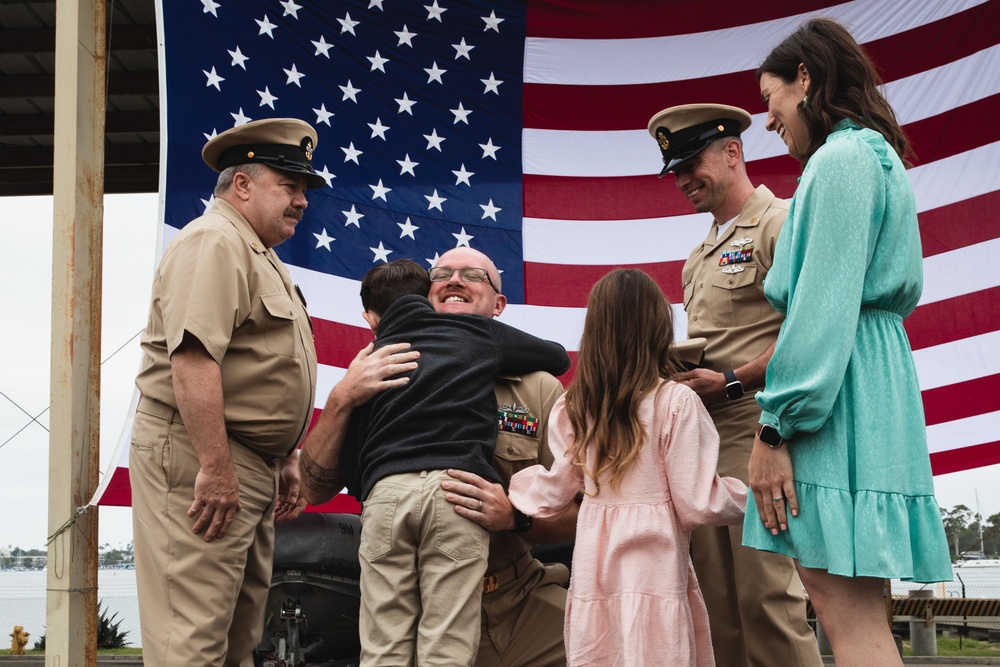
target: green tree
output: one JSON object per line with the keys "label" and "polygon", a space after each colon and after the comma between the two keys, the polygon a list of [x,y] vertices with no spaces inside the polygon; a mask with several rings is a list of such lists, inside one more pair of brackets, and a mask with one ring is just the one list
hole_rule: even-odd
{"label": "green tree", "polygon": [[1000,553],[1000,513],[996,513],[988,517],[984,529],[984,549],[990,557],[997,557]]}
{"label": "green tree", "polygon": [[99,547],[99,564],[104,567],[113,567],[133,563],[134,557],[132,544],[131,542],[125,547],[118,546],[114,548],[108,543]]}
{"label": "green tree", "polygon": [[975,516],[971,509],[964,505],[957,505],[950,509],[942,510],[942,517],[946,535],[954,556],[959,557],[967,551],[972,550],[978,550],[978,524],[974,532],[971,525]]}

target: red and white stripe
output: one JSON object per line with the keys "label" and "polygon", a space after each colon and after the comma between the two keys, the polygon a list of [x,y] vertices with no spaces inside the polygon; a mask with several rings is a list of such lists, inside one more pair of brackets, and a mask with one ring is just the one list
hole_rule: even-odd
{"label": "red and white stripe", "polygon": [[[765,112],[753,72],[768,51],[810,16],[828,16],[845,24],[871,55],[886,83],[885,92],[914,146],[917,160],[909,172],[916,194],[924,252],[925,292],[917,310],[906,322],[920,378],[935,474],[1000,463],[1000,281],[1000,85],[1000,0],[857,0],[850,2],[779,0],[763,3],[724,0],[711,6],[642,0],[615,2],[563,0],[528,0],[523,101],[523,168],[525,305],[509,305],[502,320],[576,350],[587,296],[594,281],[616,266],[638,266],[656,277],[672,302],[680,302],[680,269],[692,247],[705,238],[710,218],[695,213],[669,177],[659,180],[660,155],[645,126],[656,111],[675,104],[714,102],[740,106],[753,114],[753,124],[744,136],[749,176],[784,198],[793,195],[800,169],[778,138],[764,129]],[[360,316],[359,282],[292,266],[293,277],[309,298],[320,362],[317,408],[371,334]]]}

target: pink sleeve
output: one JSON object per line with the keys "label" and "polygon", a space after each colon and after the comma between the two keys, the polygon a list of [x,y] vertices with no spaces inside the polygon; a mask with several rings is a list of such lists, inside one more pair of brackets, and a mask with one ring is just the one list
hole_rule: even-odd
{"label": "pink sleeve", "polygon": [[746,485],[740,480],[729,477],[722,478],[717,473],[719,450],[719,437],[711,418],[696,394],[686,387],[679,386],[672,399],[661,408],[674,411],[672,417],[664,420],[664,428],[661,434],[661,444],[665,447],[666,468],[671,498],[681,524],[689,530],[701,525],[732,525],[743,521],[747,495]]}
{"label": "pink sleeve", "polygon": [[549,417],[548,434],[548,444],[554,459],[551,468],[547,469],[541,465],[535,465],[514,474],[509,485],[509,497],[513,505],[523,513],[533,517],[546,518],[557,516],[567,510],[572,505],[577,494],[583,487],[583,473],[581,467],[572,463],[566,454],[573,443],[571,425],[565,410],[565,396],[558,398]]}

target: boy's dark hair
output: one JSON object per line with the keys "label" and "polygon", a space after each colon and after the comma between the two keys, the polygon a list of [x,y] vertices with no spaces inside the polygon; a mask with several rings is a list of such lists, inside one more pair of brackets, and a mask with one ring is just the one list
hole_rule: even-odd
{"label": "boy's dark hair", "polygon": [[430,289],[431,282],[427,271],[414,261],[406,259],[402,259],[378,265],[371,269],[362,280],[360,293],[364,309],[372,312],[381,317],[391,304],[401,297],[408,295],[417,295],[426,297]]}

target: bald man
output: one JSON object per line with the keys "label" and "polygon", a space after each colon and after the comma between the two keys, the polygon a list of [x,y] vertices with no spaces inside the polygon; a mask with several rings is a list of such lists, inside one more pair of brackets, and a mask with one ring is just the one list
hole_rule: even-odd
{"label": "bald man", "polygon": [[[563,391],[558,379],[547,373],[539,372],[498,379],[495,388],[500,429],[492,463],[501,483],[465,471],[448,471],[454,479],[441,483],[457,513],[483,526],[490,534],[489,556],[482,592],[481,636],[476,667],[553,667],[566,665],[562,632],[569,571],[561,564],[544,564],[531,556],[530,549],[535,543],[571,541],[575,534],[576,508],[555,520],[533,520],[515,510],[505,493],[512,474],[537,462],[550,467],[553,459],[546,442],[546,421],[552,406]],[[414,367],[417,353],[408,351],[404,343],[375,350],[370,346],[361,351],[330,395],[323,413],[303,446],[300,462],[303,481],[303,496],[311,503],[325,502],[340,490],[339,449],[346,433],[350,413],[380,391],[406,381],[395,376]],[[444,253],[430,272],[431,286],[428,298],[436,311],[498,317],[506,307],[500,275],[492,261],[481,252],[463,246]],[[489,280],[470,280],[468,268],[484,270]]]}

